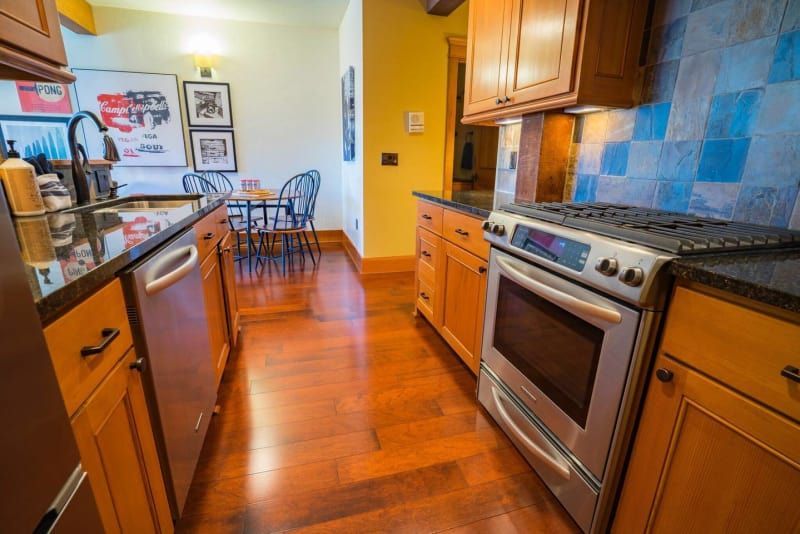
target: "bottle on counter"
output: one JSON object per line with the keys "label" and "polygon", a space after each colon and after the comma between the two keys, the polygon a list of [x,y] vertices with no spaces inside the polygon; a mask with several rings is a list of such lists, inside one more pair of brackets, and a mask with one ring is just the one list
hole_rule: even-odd
{"label": "bottle on counter", "polygon": [[4,186],[12,213],[16,216],[38,216],[45,213],[45,207],[39,189],[34,167],[21,159],[19,154],[14,148],[15,141],[8,139],[8,159],[0,165],[0,178]]}

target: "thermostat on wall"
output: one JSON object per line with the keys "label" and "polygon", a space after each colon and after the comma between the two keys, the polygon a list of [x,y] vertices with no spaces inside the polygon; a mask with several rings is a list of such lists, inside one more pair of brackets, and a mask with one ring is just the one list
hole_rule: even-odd
{"label": "thermostat on wall", "polygon": [[425,125],[424,122],[424,112],[406,112],[406,127],[407,133],[423,133]]}

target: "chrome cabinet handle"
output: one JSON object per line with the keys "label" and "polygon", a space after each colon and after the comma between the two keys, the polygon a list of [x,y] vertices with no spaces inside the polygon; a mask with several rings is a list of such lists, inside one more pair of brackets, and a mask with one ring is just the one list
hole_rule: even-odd
{"label": "chrome cabinet handle", "polygon": [[800,368],[790,365],[788,365],[783,368],[780,375],[793,381],[800,383]]}
{"label": "chrome cabinet handle", "polygon": [[84,357],[95,355],[104,352],[107,347],[119,336],[120,332],[119,328],[105,328],[100,332],[103,337],[99,344],[92,346],[84,346],[80,351],[81,356]]}
{"label": "chrome cabinet handle", "polygon": [[538,281],[532,279],[514,267],[511,261],[502,257],[496,257],[497,264],[501,271],[513,281],[535,293],[568,310],[572,310],[612,323],[619,324],[622,320],[621,314],[615,310],[589,303],[562,292]]}
{"label": "chrome cabinet handle", "polygon": [[503,100],[501,98],[497,97],[495,101],[497,106],[503,104]]}
{"label": "chrome cabinet handle", "polygon": [[460,228],[457,228],[453,231],[457,234],[465,237],[469,235],[469,232],[465,231]]}
{"label": "chrome cabinet handle", "polygon": [[426,214],[422,214],[422,216],[421,217],[426,220],[432,220],[432,217],[430,215]]}
{"label": "chrome cabinet handle", "polygon": [[492,395],[500,417],[511,431],[523,444],[528,451],[546,464],[564,479],[569,480],[571,474],[568,464],[553,457],[544,450],[520,429],[506,411],[498,390],[492,385]]}

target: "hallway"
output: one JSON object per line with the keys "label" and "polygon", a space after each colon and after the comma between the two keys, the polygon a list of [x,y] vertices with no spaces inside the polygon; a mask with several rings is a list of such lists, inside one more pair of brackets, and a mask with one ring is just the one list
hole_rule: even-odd
{"label": "hallway", "polygon": [[239,347],[232,355],[220,390],[221,413],[212,422],[182,520],[178,523],[178,532],[239,533],[273,532],[295,529],[311,532],[434,532],[452,529],[458,532],[577,532],[575,525],[498,428],[474,401],[475,379],[426,321],[413,317],[413,273],[359,276],[341,248],[328,248],[318,269],[297,269],[284,278],[276,271],[250,275],[240,270],[238,292],[243,315]]}

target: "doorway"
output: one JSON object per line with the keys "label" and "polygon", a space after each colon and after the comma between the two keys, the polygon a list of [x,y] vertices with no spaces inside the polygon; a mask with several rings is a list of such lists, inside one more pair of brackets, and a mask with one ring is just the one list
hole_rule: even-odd
{"label": "doorway", "polygon": [[455,191],[469,190],[482,191],[494,191],[499,134],[499,127],[491,125],[462,124],[466,70],[466,40],[462,38],[449,38],[449,51],[447,119],[443,189]]}

